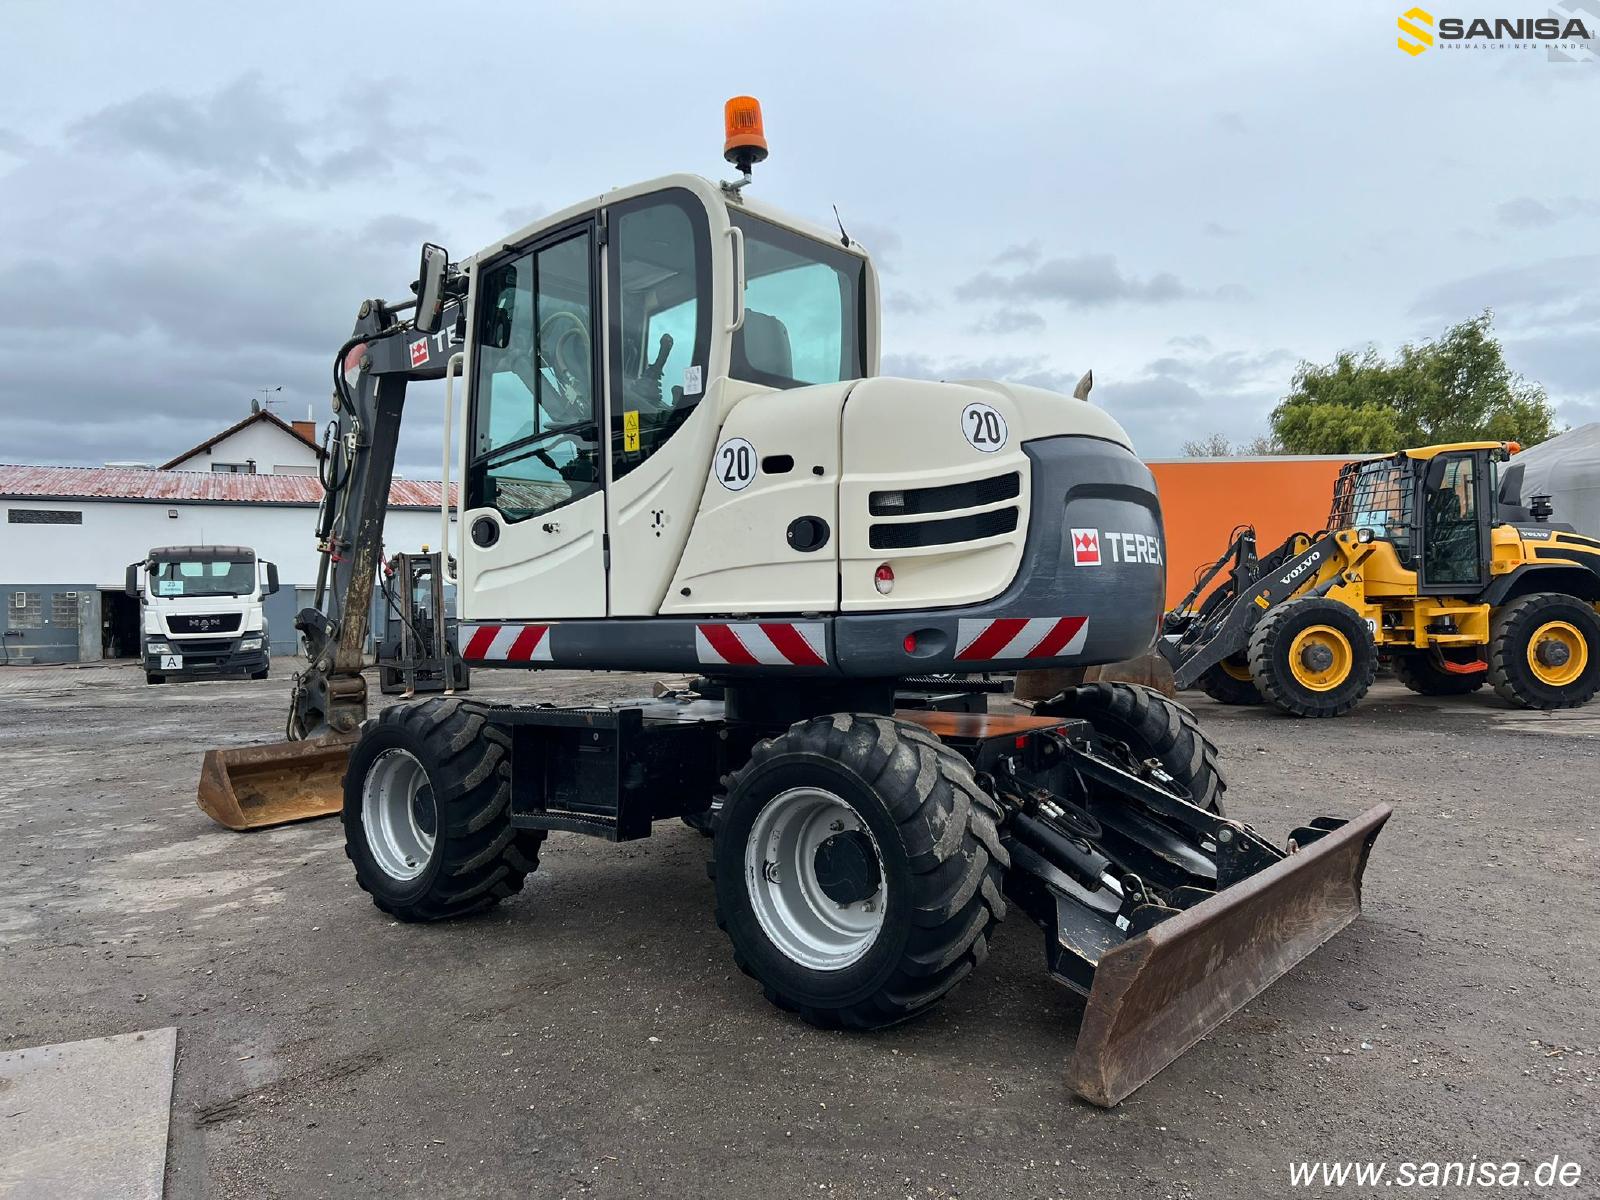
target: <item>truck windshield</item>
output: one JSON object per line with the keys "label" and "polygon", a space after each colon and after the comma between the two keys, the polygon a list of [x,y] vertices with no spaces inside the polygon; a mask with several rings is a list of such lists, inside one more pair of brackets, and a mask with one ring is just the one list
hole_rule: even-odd
{"label": "truck windshield", "polygon": [[864,261],[858,255],[737,212],[732,221],[743,232],[746,282],[744,324],[734,338],[732,374],[737,378],[782,388],[855,379],[864,376]]}
{"label": "truck windshield", "polygon": [[1349,464],[1341,470],[1335,489],[1334,502],[1329,521],[1329,530],[1369,528],[1377,539],[1391,542],[1403,562],[1411,556],[1415,482],[1409,462],[1403,458],[1390,457]]}
{"label": "truck windshield", "polygon": [[256,573],[254,560],[199,560],[193,559],[171,560],[153,560],[150,572],[150,592],[157,597],[205,597],[249,595],[256,589]]}

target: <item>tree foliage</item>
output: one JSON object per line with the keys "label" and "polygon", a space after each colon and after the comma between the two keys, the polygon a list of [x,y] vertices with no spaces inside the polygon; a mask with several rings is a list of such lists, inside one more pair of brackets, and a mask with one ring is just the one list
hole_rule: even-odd
{"label": "tree foliage", "polygon": [[1266,456],[1281,453],[1281,448],[1272,435],[1258,435],[1245,442],[1234,444],[1221,432],[1213,432],[1199,439],[1186,441],[1182,446],[1182,453],[1188,457],[1220,458],[1246,456]]}
{"label": "tree foliage", "polygon": [[1515,440],[1531,446],[1557,433],[1555,416],[1542,386],[1527,381],[1507,368],[1500,343],[1492,336],[1492,313],[1486,312],[1451,327],[1437,340],[1404,345],[1392,360],[1370,348],[1360,355],[1345,351],[1328,364],[1301,363],[1292,380],[1292,392],[1272,411],[1271,424],[1275,439],[1289,453],[1345,454],[1380,453],[1415,446],[1473,440]]}

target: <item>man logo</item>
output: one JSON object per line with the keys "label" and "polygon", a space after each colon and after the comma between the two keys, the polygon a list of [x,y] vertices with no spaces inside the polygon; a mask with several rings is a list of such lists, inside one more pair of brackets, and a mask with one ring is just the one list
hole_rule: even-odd
{"label": "man logo", "polygon": [[1406,36],[1402,36],[1397,39],[1398,48],[1415,58],[1434,44],[1434,36],[1427,27],[1434,26],[1434,19],[1431,13],[1414,6],[1398,18],[1397,23],[1401,35],[1409,35],[1415,41],[1408,41]]}

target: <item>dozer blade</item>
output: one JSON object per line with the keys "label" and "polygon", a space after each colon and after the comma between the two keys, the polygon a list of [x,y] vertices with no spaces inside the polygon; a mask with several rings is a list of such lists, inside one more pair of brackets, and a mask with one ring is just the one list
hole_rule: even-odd
{"label": "dozer blade", "polygon": [[1360,911],[1361,883],[1371,845],[1393,810],[1380,804],[1305,848],[1106,952],[1098,963],[1067,1079],[1075,1091],[1094,1104],[1111,1108],[1348,924]]}
{"label": "dozer blade", "polygon": [[327,737],[205,752],[198,789],[197,805],[216,822],[234,830],[252,830],[335,814],[342,809],[342,780],[354,737]]}

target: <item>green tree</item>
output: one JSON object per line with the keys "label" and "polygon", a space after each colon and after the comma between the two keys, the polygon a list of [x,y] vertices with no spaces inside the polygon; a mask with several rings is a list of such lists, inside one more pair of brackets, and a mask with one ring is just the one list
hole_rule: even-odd
{"label": "green tree", "polygon": [[1392,360],[1369,348],[1359,356],[1346,350],[1328,364],[1301,363],[1292,379],[1292,390],[1270,415],[1273,435],[1286,452],[1332,454],[1380,453],[1415,446],[1474,440],[1515,440],[1531,446],[1560,432],[1544,389],[1511,372],[1493,332],[1491,311],[1450,327],[1439,340],[1404,345]]}

